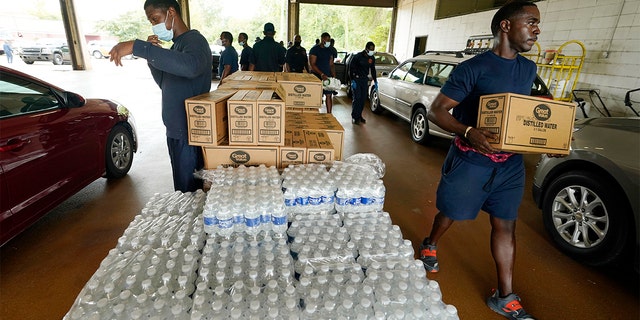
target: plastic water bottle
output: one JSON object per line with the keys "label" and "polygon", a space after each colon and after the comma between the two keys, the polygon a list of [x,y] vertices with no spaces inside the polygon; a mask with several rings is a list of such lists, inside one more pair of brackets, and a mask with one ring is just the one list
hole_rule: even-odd
{"label": "plastic water bottle", "polygon": [[446,305],[445,310],[446,318],[444,319],[449,320],[459,320],[458,312],[456,307],[452,305]]}
{"label": "plastic water bottle", "polygon": [[224,206],[219,208],[217,212],[218,228],[218,234],[223,237],[229,239],[234,230],[234,219],[233,214],[229,206]]}
{"label": "plastic water bottle", "polygon": [[260,231],[260,227],[262,215],[258,208],[255,197],[250,197],[248,200],[247,209],[244,214],[244,218],[246,229],[247,234],[251,236],[255,239]]}
{"label": "plastic water bottle", "polygon": [[279,237],[283,237],[286,235],[288,224],[288,218],[287,213],[283,205],[275,205],[271,214],[272,229],[275,235]]}
{"label": "plastic water bottle", "polygon": [[212,207],[211,209],[207,209],[203,211],[203,215],[204,229],[206,233],[212,235],[216,233],[216,231],[218,223],[216,215],[216,213]]}

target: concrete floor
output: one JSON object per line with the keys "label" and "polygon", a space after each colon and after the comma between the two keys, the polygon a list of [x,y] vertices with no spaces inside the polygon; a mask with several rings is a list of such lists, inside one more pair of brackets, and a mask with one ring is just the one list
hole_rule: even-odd
{"label": "concrete floor", "polygon": [[[117,68],[103,61],[93,60],[93,71],[71,71],[70,67],[38,63],[28,66],[15,61],[12,66],[89,97],[105,97],[117,100],[130,108],[136,117],[139,133],[140,147],[129,175],[118,181],[97,180],[59,206],[30,228],[0,249],[0,319],[60,319],[69,309],[81,289],[136,214],[142,209],[153,194],[171,192],[172,184],[159,107],[159,91],[150,76],[144,61],[125,61],[125,67]],[[530,187],[526,188],[517,229],[518,252],[514,276],[514,286],[528,312],[540,319],[640,319],[638,275],[626,268],[596,269],[584,266],[563,255],[553,246],[543,228],[540,212],[533,204]],[[386,164],[387,171],[384,180],[387,190],[385,209],[390,213],[394,223],[400,226],[404,236],[417,246],[427,233],[437,212],[435,205],[435,192],[440,176],[440,168],[450,141],[437,139],[427,147],[411,142],[408,124],[388,113],[378,116],[365,111],[367,125],[353,126],[350,122],[350,100],[342,92],[334,101],[334,114],[345,128],[344,154],[348,156],[360,152],[371,152],[379,155]],[[440,272],[428,277],[439,281],[445,302],[457,306],[461,319],[502,319],[485,306],[484,300],[496,283],[495,269],[489,250],[489,224],[486,214],[481,213],[476,220],[456,223],[439,243]],[[527,156],[527,186],[531,185],[531,178],[536,162],[536,156]]]}

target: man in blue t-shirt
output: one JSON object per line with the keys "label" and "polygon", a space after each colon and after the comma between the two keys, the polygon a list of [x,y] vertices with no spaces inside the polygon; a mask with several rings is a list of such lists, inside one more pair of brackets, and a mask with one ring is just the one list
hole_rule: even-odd
{"label": "man in blue t-shirt", "polygon": [[529,95],[536,75],[536,64],[518,54],[531,50],[539,33],[540,12],[533,2],[515,1],[500,8],[493,17],[491,27],[495,42],[493,49],[461,63],[457,67],[430,106],[429,119],[441,128],[456,134],[442,168],[442,176],[437,192],[436,206],[440,212],[435,216],[430,235],[420,244],[420,258],[428,272],[437,272],[439,268],[436,252],[437,242],[455,221],[475,219],[481,209],[489,214],[492,229],[490,245],[497,271],[498,286],[487,300],[487,305],[494,311],[510,319],[533,319],[521,306],[519,297],[513,292],[512,280],[515,257],[515,229],[518,210],[524,191],[525,173],[522,155],[502,152],[493,148],[487,141],[496,134],[475,127],[478,114],[479,96],[489,94],[509,92]]}
{"label": "man in blue t-shirt", "polygon": [[239,70],[238,69],[238,56],[237,52],[232,45],[233,39],[232,33],[225,31],[221,33],[220,38],[222,44],[225,48],[221,53],[220,60],[218,68],[218,73],[220,76],[220,81],[222,82],[224,78]]}
{"label": "man in blue t-shirt", "polygon": [[[334,58],[333,51],[330,47],[331,36],[325,31],[321,36],[320,44],[313,46],[309,52],[309,62],[312,72],[323,81],[328,79],[328,77],[335,77]],[[332,99],[333,91],[329,90],[323,90],[327,109],[327,113],[332,113]]]}
{"label": "man in blue t-shirt", "polygon": [[[154,35],[149,36],[147,41],[137,40],[121,42],[114,46],[110,52],[110,61],[114,61],[116,65],[122,66],[121,58],[130,54],[146,59],[152,75],[162,92],[162,118],[166,128],[167,142],[172,167],[174,186],[175,191],[192,192],[202,188],[202,180],[194,178],[194,172],[202,169],[204,165],[201,147],[188,145],[188,134],[186,113],[184,101],[188,98],[210,91],[212,74],[211,66],[212,62],[211,50],[207,41],[198,31],[189,29],[181,18],[180,7],[176,0],[147,0],[144,4],[144,10],[149,21],[153,26]],[[170,51],[161,47],[161,41],[173,41]]]}

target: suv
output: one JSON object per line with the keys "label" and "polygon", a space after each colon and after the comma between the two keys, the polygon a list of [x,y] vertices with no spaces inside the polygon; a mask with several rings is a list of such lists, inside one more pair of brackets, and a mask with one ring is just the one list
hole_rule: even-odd
{"label": "suv", "polygon": [[637,157],[640,153],[640,118],[603,118],[579,119],[575,123],[570,155],[562,158],[552,158],[542,155],[535,172],[532,190],[534,201],[541,210],[545,228],[558,248],[566,254],[588,265],[601,266],[631,258],[637,272],[640,241],[640,164]]}
{"label": "suv", "polygon": [[[397,115],[410,123],[411,136],[414,141],[422,144],[427,143],[432,135],[452,139],[454,134],[446,131],[427,120],[427,116],[430,104],[439,92],[451,73],[459,63],[472,57],[461,51],[429,51],[424,54],[406,60],[390,73],[382,73],[382,77],[378,77],[378,88],[369,86],[370,108],[373,113],[380,114],[385,109]],[[531,95],[552,99],[553,98],[544,82],[537,76],[531,88]]]}
{"label": "suv", "polygon": [[71,60],[69,48],[65,40],[51,39],[44,39],[31,46],[26,46],[21,49],[19,56],[26,64],[32,64],[36,61],[50,61],[55,65],[61,65],[64,63],[70,63]]}

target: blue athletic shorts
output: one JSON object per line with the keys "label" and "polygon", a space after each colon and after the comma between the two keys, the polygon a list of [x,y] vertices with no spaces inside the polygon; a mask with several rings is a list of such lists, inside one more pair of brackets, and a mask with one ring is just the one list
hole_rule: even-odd
{"label": "blue athletic shorts", "polygon": [[522,155],[517,154],[512,156],[506,161],[502,163],[494,163],[486,157],[473,151],[462,152],[453,143],[442,166],[442,176],[437,190],[436,207],[446,216],[454,220],[471,220],[476,218],[479,211],[483,210],[493,216],[507,220],[516,220],[524,191],[525,173]]}

